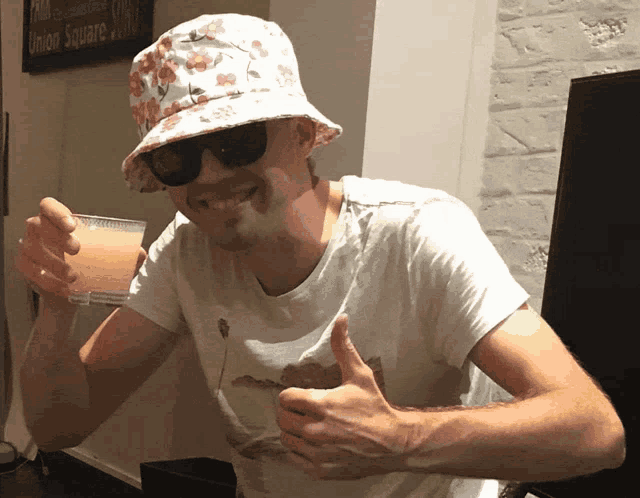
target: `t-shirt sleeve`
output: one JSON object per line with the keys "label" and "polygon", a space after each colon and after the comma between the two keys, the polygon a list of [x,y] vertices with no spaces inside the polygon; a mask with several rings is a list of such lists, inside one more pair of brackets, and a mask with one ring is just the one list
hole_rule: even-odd
{"label": "t-shirt sleeve", "polygon": [[414,233],[414,257],[419,259],[419,264],[414,266],[424,273],[419,296],[420,302],[432,322],[429,326],[435,351],[448,365],[460,369],[473,346],[485,335],[531,297],[518,283],[511,274],[507,266],[483,231],[473,212],[463,203],[453,198],[428,203],[420,210]]}
{"label": "t-shirt sleeve", "polygon": [[184,321],[177,293],[176,276],[177,254],[179,245],[178,236],[179,220],[177,216],[153,243],[148,252],[148,257],[133,280],[130,287],[130,295],[125,305],[166,329],[174,332],[184,326]]}

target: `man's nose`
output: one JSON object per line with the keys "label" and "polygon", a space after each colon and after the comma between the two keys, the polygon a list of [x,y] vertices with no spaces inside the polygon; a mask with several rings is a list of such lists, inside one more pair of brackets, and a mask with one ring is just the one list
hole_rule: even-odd
{"label": "man's nose", "polygon": [[215,157],[209,149],[204,149],[201,156],[201,170],[199,175],[194,182],[198,183],[215,184],[232,177],[237,173],[232,169],[226,168],[219,159]]}

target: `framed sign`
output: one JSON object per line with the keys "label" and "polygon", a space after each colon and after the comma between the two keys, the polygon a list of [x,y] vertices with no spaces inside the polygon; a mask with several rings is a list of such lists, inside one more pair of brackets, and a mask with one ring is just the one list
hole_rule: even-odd
{"label": "framed sign", "polygon": [[31,73],[132,57],[152,43],[153,0],[24,0],[23,60],[22,71]]}

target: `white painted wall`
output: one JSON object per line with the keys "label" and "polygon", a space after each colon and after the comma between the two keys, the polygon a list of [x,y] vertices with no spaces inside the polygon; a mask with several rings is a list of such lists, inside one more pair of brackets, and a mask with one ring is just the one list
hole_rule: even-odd
{"label": "white painted wall", "polygon": [[343,128],[343,134],[328,146],[316,149],[317,175],[337,181],[344,175],[361,175],[364,143],[374,18],[376,5],[375,0],[325,0],[321,2],[314,0],[270,0],[270,20],[278,23],[291,39],[297,56],[302,84],[309,100],[320,112]]}
{"label": "white painted wall", "polygon": [[465,112],[459,176],[455,196],[467,204],[478,217],[481,204],[480,192],[482,187],[482,176],[484,169],[484,154],[486,147],[489,120],[490,82],[490,70],[492,65],[496,35],[496,21],[498,6],[498,0],[476,0],[473,33],[473,42],[468,90],[466,98]]}
{"label": "white painted wall", "polygon": [[492,50],[496,8],[495,0],[461,0],[417,2],[413,0],[377,0],[365,140],[363,176],[393,180],[443,190],[475,207],[478,189],[465,184],[470,180],[479,181],[485,136],[488,99],[488,71]]}

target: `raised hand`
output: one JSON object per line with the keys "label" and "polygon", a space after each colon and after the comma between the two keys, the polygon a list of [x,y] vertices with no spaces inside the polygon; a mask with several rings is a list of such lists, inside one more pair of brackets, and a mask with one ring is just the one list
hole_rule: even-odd
{"label": "raised hand", "polygon": [[403,466],[409,433],[409,426],[405,423],[401,413],[391,407],[376,384],[372,370],[363,361],[348,336],[348,317],[342,314],[335,323],[331,338],[332,349],[342,373],[342,383],[338,388],[325,390],[290,388],[281,392],[279,400],[278,424],[282,431],[281,442],[289,451],[290,462],[316,479],[356,479],[367,476],[405,470]]}
{"label": "raised hand", "polygon": [[64,259],[64,252],[72,255],[77,254],[80,249],[80,243],[72,233],[75,229],[75,223],[68,208],[54,198],[49,197],[41,200],[39,214],[26,220],[26,228],[24,236],[21,240],[21,247],[16,262],[16,267],[38,292],[52,296],[66,297],[70,295],[69,285],[76,280],[77,276],[72,273],[70,265]]}
{"label": "raised hand", "polygon": [[[81,248],[78,240],[73,234],[75,223],[69,208],[55,199],[50,197],[41,200],[39,214],[26,220],[26,228],[24,236],[20,241],[20,250],[16,260],[16,266],[23,276],[37,291],[50,299],[57,298],[67,298],[71,293],[69,286],[76,280],[77,276],[72,271],[70,266],[65,260],[64,254],[74,255],[78,253]],[[136,273],[148,255],[141,247],[138,259]]]}

